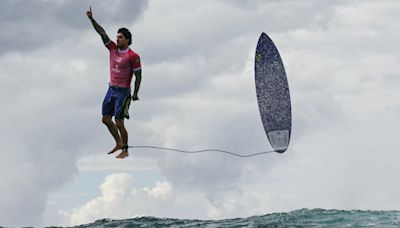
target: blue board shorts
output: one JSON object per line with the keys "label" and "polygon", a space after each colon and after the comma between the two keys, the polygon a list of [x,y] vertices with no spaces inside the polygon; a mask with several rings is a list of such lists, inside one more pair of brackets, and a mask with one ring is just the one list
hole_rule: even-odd
{"label": "blue board shorts", "polygon": [[117,87],[113,86],[109,86],[108,90],[104,98],[102,108],[102,116],[106,115],[113,116],[117,119],[122,119],[125,117],[124,113],[124,109],[127,104],[129,105],[128,103],[131,96],[131,92],[130,88]]}

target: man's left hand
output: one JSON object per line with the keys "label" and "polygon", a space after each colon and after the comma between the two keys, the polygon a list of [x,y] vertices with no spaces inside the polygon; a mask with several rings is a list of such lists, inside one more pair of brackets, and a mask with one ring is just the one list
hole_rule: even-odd
{"label": "man's left hand", "polygon": [[132,98],[133,101],[139,100],[138,95],[137,94],[133,94],[131,98]]}

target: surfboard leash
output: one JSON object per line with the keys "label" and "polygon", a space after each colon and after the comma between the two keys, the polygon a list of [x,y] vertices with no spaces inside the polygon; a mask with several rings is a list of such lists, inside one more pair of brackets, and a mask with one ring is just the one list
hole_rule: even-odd
{"label": "surfboard leash", "polygon": [[214,152],[223,153],[231,155],[245,158],[250,157],[266,154],[273,153],[277,151],[265,151],[251,154],[247,154],[245,155],[239,154],[229,151],[217,149],[207,149],[190,151],[188,150],[179,150],[179,149],[163,147],[155,146],[136,145],[134,146],[128,146],[128,148],[135,148],[154,149],[163,150],[177,152],[182,153],[193,154],[197,153]]}

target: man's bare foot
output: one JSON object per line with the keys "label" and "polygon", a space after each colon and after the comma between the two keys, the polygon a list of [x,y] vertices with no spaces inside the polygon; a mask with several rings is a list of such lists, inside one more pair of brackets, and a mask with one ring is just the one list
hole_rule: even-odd
{"label": "man's bare foot", "polygon": [[107,153],[107,154],[111,154],[121,149],[122,149],[123,146],[118,144],[112,149],[112,150]]}
{"label": "man's bare foot", "polygon": [[129,154],[127,150],[123,150],[117,157],[116,155],[116,158],[123,159],[129,156]]}

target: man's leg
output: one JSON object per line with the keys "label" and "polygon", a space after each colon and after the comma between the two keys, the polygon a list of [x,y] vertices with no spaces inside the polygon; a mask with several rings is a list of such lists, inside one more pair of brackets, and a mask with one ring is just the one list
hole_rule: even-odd
{"label": "man's leg", "polygon": [[102,121],[107,127],[114,139],[115,139],[116,145],[112,150],[107,153],[110,154],[111,154],[118,150],[122,148],[123,144],[120,134],[118,133],[118,129],[116,125],[112,120],[112,116],[107,115],[103,115],[102,120]]}
{"label": "man's leg", "polygon": [[[124,119],[116,119],[115,122],[116,122],[116,126],[118,129],[121,137],[122,147],[127,147],[128,145],[128,133],[124,125]],[[129,156],[129,154],[127,148],[123,148],[122,152],[116,157],[119,158],[124,158]]]}

